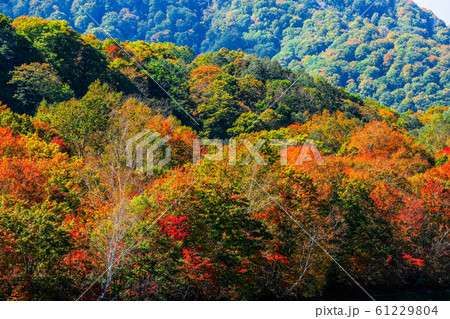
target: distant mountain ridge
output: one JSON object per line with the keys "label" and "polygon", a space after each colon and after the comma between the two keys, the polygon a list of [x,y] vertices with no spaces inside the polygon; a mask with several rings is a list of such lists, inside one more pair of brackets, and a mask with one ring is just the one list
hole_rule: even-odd
{"label": "distant mountain ridge", "polygon": [[[40,16],[46,18],[67,20],[78,31],[93,34],[100,38],[108,37],[102,28],[114,37],[131,41],[141,39],[152,42],[171,42],[192,47],[196,53],[216,51],[223,47],[230,49],[242,49],[246,52],[277,59],[284,65],[294,69],[303,68],[314,74],[320,74],[353,93],[373,98],[384,104],[402,111],[426,109],[438,105],[450,105],[450,29],[430,11],[421,9],[412,1],[389,0],[385,1],[359,0],[293,0],[170,0],[64,1],[46,0],[42,1],[14,0],[0,3],[0,12],[13,18],[23,15]],[[101,24],[101,29],[92,19]]]}

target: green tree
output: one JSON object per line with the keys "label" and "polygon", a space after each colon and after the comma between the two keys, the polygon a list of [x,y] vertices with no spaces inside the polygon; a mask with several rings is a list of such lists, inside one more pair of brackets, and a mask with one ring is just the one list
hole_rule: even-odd
{"label": "green tree", "polygon": [[80,100],[73,99],[69,101],[58,104],[49,105],[45,104],[38,109],[37,117],[47,121],[59,130],[64,138],[73,148],[79,156],[85,155],[88,147],[94,150],[102,149],[105,145],[106,131],[111,115],[112,110],[122,102],[122,94],[113,92],[107,85],[97,81],[90,86],[87,94]]}
{"label": "green tree", "polygon": [[40,103],[45,100],[49,103],[61,102],[70,99],[74,94],[73,92],[67,84],[63,84],[61,80],[58,76],[56,70],[52,68],[49,64],[32,63],[30,64],[25,64],[15,68],[12,72],[12,79],[7,83],[14,85],[16,88],[14,97],[23,104],[24,108],[29,114],[33,114]]}
{"label": "green tree", "polygon": [[427,147],[431,151],[435,154],[439,153],[445,147],[450,145],[450,109],[441,113],[434,115],[430,123],[425,126],[421,130],[419,137],[419,142]]}

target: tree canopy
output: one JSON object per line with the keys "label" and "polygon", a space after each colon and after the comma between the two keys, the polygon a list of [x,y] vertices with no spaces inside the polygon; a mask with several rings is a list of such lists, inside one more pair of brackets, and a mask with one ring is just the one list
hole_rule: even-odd
{"label": "tree canopy", "polygon": [[[93,35],[83,36],[70,28],[66,22],[23,17],[13,21],[0,14],[0,77],[0,300],[310,300],[367,298],[347,273],[371,293],[385,294],[412,289],[447,289],[449,280],[450,184],[450,113],[448,106],[433,107],[425,111],[399,112],[372,99],[364,99],[305,71],[285,68],[277,61],[236,50],[223,49],[198,55],[190,47],[140,41],[100,40]],[[145,162],[152,173],[129,163],[130,145],[135,148],[159,146],[152,159],[167,160],[163,166],[154,165],[149,155]],[[214,145],[198,145],[200,139],[220,139],[225,160],[219,161],[210,156]],[[151,131],[151,142],[144,135]]]}
{"label": "tree canopy", "polygon": [[[151,1],[131,0],[99,1],[68,1],[48,0],[42,1],[14,0],[0,5],[0,12],[14,18],[26,15],[55,20],[67,20],[77,31],[87,34],[94,34],[98,39],[118,38],[124,41],[171,42],[181,46],[190,46],[196,54],[218,51],[224,47],[230,50],[241,49],[250,54],[272,58],[293,69],[305,69],[324,76],[335,84],[366,98],[373,98],[400,111],[424,110],[430,107],[449,104],[450,98],[448,83],[450,78],[449,64],[450,29],[430,11],[419,8],[413,1],[395,0],[373,2],[366,0],[335,1],[329,0],[319,2],[311,0],[251,0]],[[62,40],[55,34],[51,40],[43,37],[40,43],[50,42],[47,51],[60,48],[69,56],[79,53],[79,44],[69,36]],[[82,62],[76,65],[80,78],[72,77],[75,93],[87,89],[80,80],[89,75],[82,74]],[[64,23],[55,22],[51,28],[65,29]],[[89,47],[85,47],[84,55],[90,55]],[[94,72],[95,63],[88,68]]]}

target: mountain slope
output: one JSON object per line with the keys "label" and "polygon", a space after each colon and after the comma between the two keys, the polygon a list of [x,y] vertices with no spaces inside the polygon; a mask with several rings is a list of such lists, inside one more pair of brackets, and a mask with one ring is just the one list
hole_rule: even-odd
{"label": "mountain slope", "polygon": [[[191,125],[203,136],[214,138],[229,138],[244,133],[277,129],[298,123],[303,124],[317,114],[328,112],[340,112],[343,116],[363,122],[386,120],[397,127],[413,129],[418,127],[412,116],[395,112],[372,101],[365,101],[328,82],[321,77],[313,77],[301,70],[294,71],[282,67],[279,62],[238,51],[223,49],[214,53],[202,54],[196,57],[190,47],[178,47],[171,43],[117,42],[109,39],[102,42],[93,36],[83,36],[72,29],[65,21],[20,17],[13,21],[0,14],[0,58],[2,71],[0,81],[0,100],[15,112],[35,114],[38,108],[56,104],[84,96],[92,83],[98,79],[126,96],[133,96],[165,114],[175,114],[184,124]],[[335,146],[333,151],[338,151],[339,147]]]}
{"label": "mountain slope", "polygon": [[[79,31],[93,34],[100,38],[108,37],[102,28],[114,37],[124,40],[136,40],[141,39],[151,42],[171,42],[192,47],[196,53],[217,51],[223,47],[230,49],[242,49],[247,52],[276,58],[284,65],[293,68],[306,68],[314,73],[323,75],[338,85],[365,97],[372,97],[384,104],[403,111],[425,109],[435,105],[450,105],[450,59],[449,55],[450,31],[432,12],[422,10],[411,1],[331,0],[316,1],[312,0],[199,0],[172,0],[62,1],[50,0],[42,1],[14,0],[0,5],[0,12],[14,18],[21,15],[29,15],[68,20]],[[101,29],[93,19],[101,24]]]}
{"label": "mountain slope", "polygon": [[[450,212],[450,108],[434,108],[418,114],[399,113],[369,100],[364,100],[304,71],[282,68],[279,62],[225,49],[196,56],[189,47],[178,47],[172,43],[121,42],[80,35],[64,21],[19,17],[13,21],[0,13],[0,211],[0,300],[349,300],[365,298],[365,291],[382,299],[408,291],[408,295],[425,290],[424,298],[446,298],[450,273],[448,235]],[[224,138],[222,161],[205,157],[213,148],[205,145],[198,151],[196,140],[207,138]],[[158,149],[153,158],[141,162],[139,154]],[[327,250],[346,272],[341,271],[322,250]],[[366,290],[359,290],[348,274]],[[172,98],[151,80],[156,79]],[[196,118],[192,122],[180,108]]]}

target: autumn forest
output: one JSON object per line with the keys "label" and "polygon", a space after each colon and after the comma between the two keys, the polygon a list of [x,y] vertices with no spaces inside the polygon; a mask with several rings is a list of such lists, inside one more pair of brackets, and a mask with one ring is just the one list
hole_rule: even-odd
{"label": "autumn forest", "polygon": [[[76,10],[76,32],[70,23],[69,11],[45,19],[26,15],[46,15],[23,11],[23,5],[0,8],[0,66],[0,300],[363,300],[423,289],[448,292],[450,285],[450,170],[449,29],[438,23],[427,29],[422,26],[433,20],[429,13],[417,13],[415,4],[395,12],[376,6],[368,19],[355,19],[343,46],[326,54],[328,60],[313,60],[320,45],[329,45],[335,24],[355,18],[348,12],[333,21],[334,11],[308,12],[308,2],[297,6],[294,1],[275,1],[280,7],[278,24],[285,23],[286,30],[278,30],[290,43],[282,48],[270,35],[275,24],[258,31],[249,26],[250,22],[237,18],[248,33],[233,43],[220,25],[232,17],[208,17],[208,31],[197,25],[202,42],[176,30],[165,32],[151,29],[171,25],[166,20],[182,11],[170,8],[174,14],[156,15],[153,22],[135,29],[111,22],[116,16],[107,12],[102,24],[113,36],[105,36]],[[161,146],[155,160],[161,162],[168,150],[171,156],[165,165],[153,165],[150,173],[130,164],[130,141],[147,130],[157,134],[152,142]],[[221,141],[223,161],[211,157],[217,150],[204,141]],[[260,141],[296,140],[291,147]],[[218,1],[219,10],[227,6],[238,7],[238,1]],[[200,161],[195,160],[196,144],[201,139]],[[259,165],[254,152],[256,147],[265,165]],[[392,31],[377,32],[382,25]],[[330,20],[325,33],[322,21]],[[316,34],[321,40],[309,38],[307,34]],[[155,34],[153,39],[138,34]]]}

